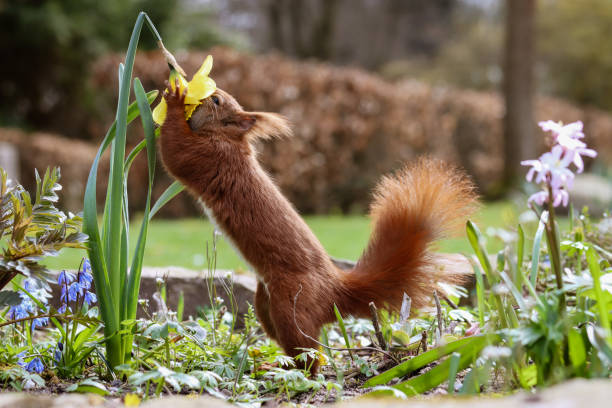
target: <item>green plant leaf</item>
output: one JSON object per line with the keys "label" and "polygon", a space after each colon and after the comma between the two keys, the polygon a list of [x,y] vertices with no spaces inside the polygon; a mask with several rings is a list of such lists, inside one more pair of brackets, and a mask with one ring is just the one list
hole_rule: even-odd
{"label": "green plant leaf", "polygon": [[467,337],[454,341],[428,351],[410,359],[366,381],[363,386],[368,387],[385,384],[393,379],[405,376],[451,353],[459,350],[465,347],[470,348],[479,348],[482,342],[483,345],[499,342],[500,338],[497,334],[485,334],[480,335]]}
{"label": "green plant leaf", "polygon": [[484,335],[482,336],[474,336],[471,343],[460,348],[456,352],[460,355],[458,363],[452,358],[448,358],[425,373],[393,386],[395,388],[400,390],[408,396],[412,396],[420,394],[429,390],[449,379],[449,373],[451,369],[451,364],[457,365],[457,371],[465,369],[477,358],[483,348],[493,340],[500,339],[495,335]]}
{"label": "green plant leaf", "polygon": [[575,371],[579,375],[584,375],[585,370],[587,362],[587,355],[586,348],[581,330],[570,330],[567,332],[568,338],[568,344],[569,354],[570,360]]}
{"label": "green plant leaf", "polygon": [[[347,348],[351,348],[351,345],[344,322],[344,321],[340,312],[336,305],[334,303],[334,312],[336,316],[337,320]],[[349,349],[349,354],[350,358],[354,361],[354,358],[352,353]]]}
{"label": "green plant leaf", "polygon": [[124,288],[124,302],[122,320],[132,318],[136,316],[137,303],[139,294],[141,275],[149,221],[149,214],[151,206],[151,197],[154,179],[156,157],[155,136],[155,131],[150,106],[146,98],[146,94],[142,85],[137,77],[134,82],[134,90],[138,105],[141,112],[141,119],[144,131],[146,144],[149,176],[145,208],[142,223],[133,257],[127,284]]}
{"label": "green plant leaf", "polygon": [[0,293],[0,309],[9,306],[16,306],[22,303],[22,299],[18,292],[13,291],[9,290],[2,290]]}
{"label": "green plant leaf", "polygon": [[[136,50],[142,27],[145,21],[160,43],[159,34],[146,14],[141,11],[133,28],[124,64],[119,64],[119,96],[115,123],[109,130],[100,147],[90,170],[86,187],[83,212],[84,230],[89,235],[89,245],[88,252],[92,267],[96,290],[98,294],[100,314],[104,323],[104,327],[108,366],[115,367],[130,359],[132,341],[129,332],[120,329],[120,323],[128,308],[126,303],[137,300],[126,296],[128,256],[127,248],[128,224],[125,165],[126,133],[128,124],[143,110],[142,94],[135,104],[129,105],[132,72]],[[96,183],[98,167],[101,155],[110,146],[110,159],[109,182],[102,220],[102,236],[98,227],[96,197]],[[146,109],[149,109],[150,102],[147,94]]]}
{"label": "green plant leaf", "polygon": [[162,194],[158,199],[152,208],[149,214],[149,220],[153,218],[156,213],[168,202],[178,194],[183,191],[185,187],[178,181],[174,181]]}
{"label": "green plant leaf", "polygon": [[102,383],[95,381],[91,379],[86,379],[76,384],[73,384],[66,388],[66,392],[88,393],[92,393],[104,396],[110,393],[107,389]]}

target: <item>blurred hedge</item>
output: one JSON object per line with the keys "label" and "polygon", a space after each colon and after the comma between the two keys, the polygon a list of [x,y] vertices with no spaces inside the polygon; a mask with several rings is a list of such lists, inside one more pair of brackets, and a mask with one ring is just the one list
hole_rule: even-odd
{"label": "blurred hedge", "polygon": [[[273,111],[286,115],[293,124],[295,137],[267,142],[260,146],[261,160],[283,190],[302,212],[318,212],[362,210],[368,207],[370,190],[381,175],[422,154],[431,154],[457,163],[470,171],[484,195],[496,195],[502,171],[502,133],[503,101],[498,94],[442,88],[433,88],[417,82],[390,83],[360,70],[307,62],[297,62],[278,55],[252,56],[217,47],[211,51],[215,61],[212,74],[218,85],[232,94],[246,109]],[[587,141],[601,151],[603,159],[612,162],[612,117],[595,109],[582,109],[557,99],[539,98],[535,118],[569,121],[581,119],[585,122]],[[139,55],[134,69],[147,89],[160,88],[168,74],[167,67],[160,53],[152,52]],[[97,87],[116,90],[116,68],[122,57],[115,54],[99,61],[95,66],[94,80]],[[178,61],[189,74],[195,72],[205,57],[205,53],[177,54]]]}
{"label": "blurred hedge", "polygon": [[[262,162],[298,209],[304,212],[362,211],[368,207],[371,189],[381,175],[422,154],[431,154],[459,164],[470,171],[484,195],[496,195],[502,171],[502,131],[503,101],[498,94],[432,87],[416,82],[391,83],[360,70],[334,67],[324,64],[296,62],[277,55],[256,56],[241,54],[225,49],[212,49],[215,60],[212,75],[219,86],[233,94],[246,109],[280,112],[293,121],[294,137],[266,142],[260,146]],[[27,135],[21,132],[0,129],[0,139],[18,143],[22,159],[22,175],[33,175],[32,168],[60,164],[63,169],[65,189],[71,192],[70,209],[78,210],[88,169],[95,152],[94,145],[40,134]],[[600,150],[600,159],[612,163],[612,117],[595,109],[582,109],[558,99],[539,98],[535,118],[569,121],[584,120],[588,143]],[[111,55],[96,62],[91,84],[98,89],[99,107],[103,115],[91,121],[99,142],[113,118],[116,101],[116,68],[123,56]],[[156,51],[138,55],[134,70],[147,89],[161,88],[168,73],[164,60]],[[143,158],[134,164],[129,180],[132,211],[143,209],[146,183],[146,162]],[[192,215],[199,211],[193,199],[186,195],[171,202],[164,214],[168,216]],[[190,75],[199,67],[206,53],[177,54],[179,61]],[[155,194],[159,195],[171,181],[160,165]],[[137,120],[130,134],[131,143],[137,143],[141,136]],[[103,170],[100,174],[99,195],[105,194]]]}

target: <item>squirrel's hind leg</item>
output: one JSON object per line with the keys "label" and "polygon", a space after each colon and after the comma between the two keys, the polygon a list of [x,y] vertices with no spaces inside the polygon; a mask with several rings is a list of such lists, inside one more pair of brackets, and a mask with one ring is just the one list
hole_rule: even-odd
{"label": "squirrel's hind leg", "polygon": [[278,342],[278,336],[270,315],[270,298],[268,294],[267,290],[265,286],[262,282],[258,281],[255,296],[255,311],[258,319],[261,325],[269,337]]}
{"label": "squirrel's hind leg", "polygon": [[[272,295],[269,312],[273,324],[276,329],[277,341],[283,348],[287,355],[294,357],[306,351],[305,349],[317,349],[318,345],[317,340],[322,324],[316,316],[316,308],[312,308],[298,300],[295,306],[293,296],[284,297],[289,293],[284,294],[276,297]],[[308,358],[306,362],[302,361],[295,361],[297,368],[308,368],[313,375],[317,373],[319,364],[318,358]],[[277,293],[272,290],[272,294]]]}

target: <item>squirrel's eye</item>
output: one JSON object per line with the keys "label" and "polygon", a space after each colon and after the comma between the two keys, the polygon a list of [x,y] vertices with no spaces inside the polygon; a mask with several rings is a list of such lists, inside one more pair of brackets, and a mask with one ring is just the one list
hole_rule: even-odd
{"label": "squirrel's eye", "polygon": [[211,98],[213,102],[217,105],[219,105],[219,99],[216,95],[212,95]]}

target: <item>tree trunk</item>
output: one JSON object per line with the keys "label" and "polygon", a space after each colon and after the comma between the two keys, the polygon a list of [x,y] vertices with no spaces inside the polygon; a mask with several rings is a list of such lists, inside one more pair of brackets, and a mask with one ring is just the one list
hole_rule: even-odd
{"label": "tree trunk", "polygon": [[270,28],[270,43],[272,47],[281,52],[285,52],[286,50],[284,45],[282,25],[282,10],[283,2],[279,0],[272,0],[267,2],[267,20],[269,24]]}
{"label": "tree trunk", "polygon": [[310,55],[322,60],[327,60],[331,58],[332,54],[332,47],[334,30],[338,1],[336,0],[325,0],[321,6],[321,14],[315,26],[312,34],[311,49]]}
{"label": "tree trunk", "polygon": [[521,160],[536,158],[538,144],[535,138],[535,128],[533,112],[534,105],[533,98],[534,33],[534,20],[536,0],[506,0],[506,34],[504,76],[504,90],[506,110],[504,124],[504,143],[505,151],[504,176],[506,188],[516,186],[524,170],[520,164]]}

